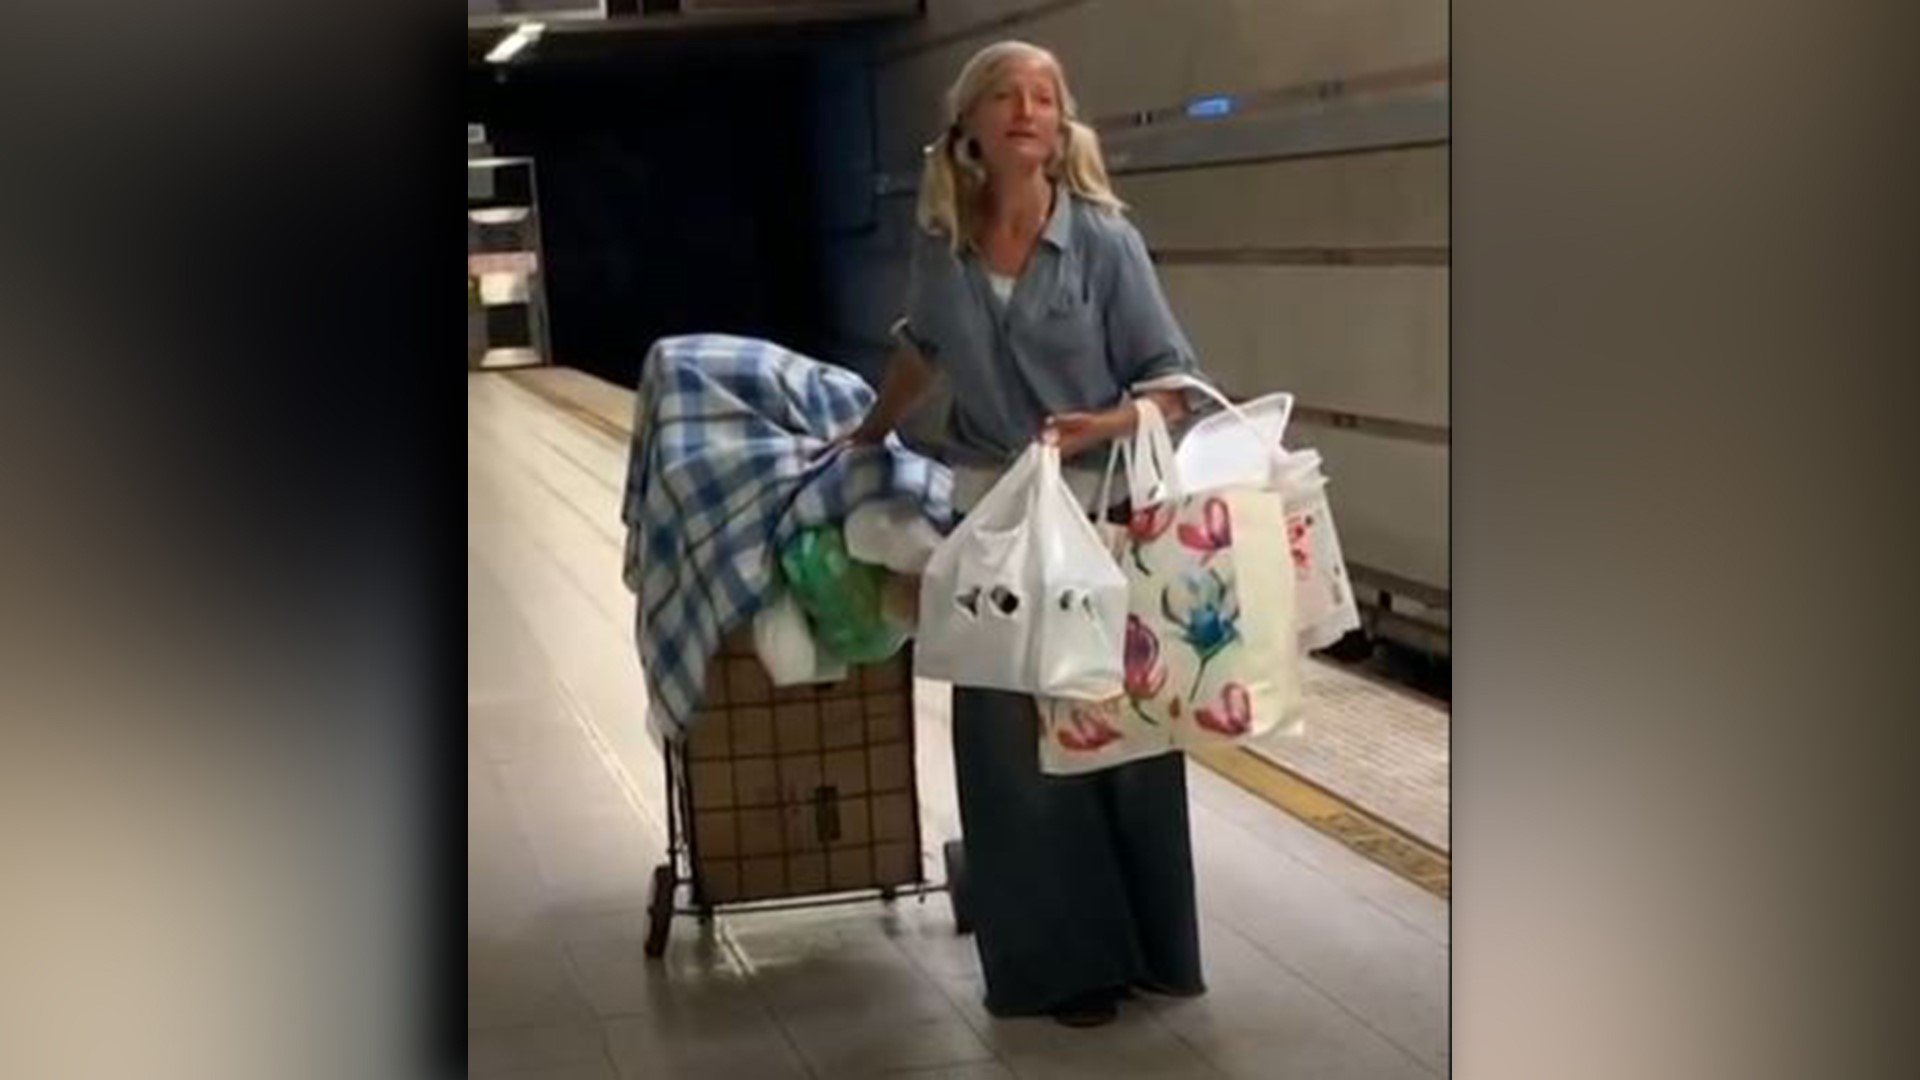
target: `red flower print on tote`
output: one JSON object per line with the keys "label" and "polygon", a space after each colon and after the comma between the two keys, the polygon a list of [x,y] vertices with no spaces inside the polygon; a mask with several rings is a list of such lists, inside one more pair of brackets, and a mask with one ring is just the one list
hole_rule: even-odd
{"label": "red flower print on tote", "polygon": [[1177,531],[1182,545],[1201,554],[1202,565],[1209,563],[1213,556],[1230,547],[1232,543],[1230,514],[1226,502],[1217,497],[1207,499],[1203,507],[1201,523],[1182,524]]}
{"label": "red flower print on tote", "polygon": [[[1156,698],[1164,688],[1168,679],[1168,669],[1161,661],[1159,640],[1150,628],[1136,615],[1129,615],[1125,640],[1123,683],[1127,694],[1138,713],[1140,701]],[[1141,718],[1152,724],[1151,719],[1142,712]]]}
{"label": "red flower print on tote", "polygon": [[1143,544],[1157,540],[1175,520],[1175,510],[1171,503],[1162,503],[1134,510],[1129,518],[1128,531],[1135,542]]}
{"label": "red flower print on tote", "polygon": [[1176,520],[1175,507],[1169,503],[1163,503],[1134,510],[1130,516],[1127,530],[1134,565],[1143,575],[1151,572],[1141,556],[1142,549],[1164,535]]}
{"label": "red flower print on tote", "polygon": [[1106,719],[1097,708],[1075,706],[1070,708],[1068,725],[1059,729],[1057,738],[1060,745],[1069,750],[1077,752],[1090,752],[1098,750],[1122,738],[1121,732]]}
{"label": "red flower print on tote", "polygon": [[1288,523],[1288,539],[1291,557],[1297,571],[1304,572],[1309,569],[1310,557],[1307,536],[1313,521],[1312,515],[1302,515],[1297,518],[1290,519]]}
{"label": "red flower print on tote", "polygon": [[1251,729],[1252,717],[1250,695],[1240,683],[1229,683],[1224,688],[1218,713],[1211,706],[1203,706],[1195,710],[1195,721],[1202,728],[1222,735],[1237,736],[1246,734]]}

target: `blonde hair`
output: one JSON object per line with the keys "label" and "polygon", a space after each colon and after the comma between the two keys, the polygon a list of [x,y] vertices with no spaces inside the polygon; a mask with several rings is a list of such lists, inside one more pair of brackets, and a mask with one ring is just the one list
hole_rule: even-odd
{"label": "blonde hair", "polygon": [[1077,110],[1059,61],[1050,51],[1022,41],[1002,41],[981,49],[965,64],[946,96],[946,128],[926,150],[918,204],[918,221],[925,230],[946,234],[956,251],[973,239],[984,213],[988,179],[983,165],[967,152],[962,122],[979,100],[993,88],[1003,69],[1015,59],[1030,58],[1043,61],[1051,68],[1058,92],[1063,122],[1061,152],[1047,167],[1047,173],[1077,195],[1098,206],[1117,212],[1126,208],[1113,191],[1095,129],[1076,120]]}

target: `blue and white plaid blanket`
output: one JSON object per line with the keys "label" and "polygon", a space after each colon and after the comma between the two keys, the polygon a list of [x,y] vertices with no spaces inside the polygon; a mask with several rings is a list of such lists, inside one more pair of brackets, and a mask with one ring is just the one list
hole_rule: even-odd
{"label": "blue and white plaid blanket", "polygon": [[651,348],[641,373],[622,515],[628,529],[623,577],[637,597],[636,638],[651,701],[649,723],[665,738],[683,737],[701,697],[707,663],[724,636],[762,609],[775,582],[777,549],[802,528],[841,521],[863,501],[893,497],[917,504],[942,533],[952,527],[952,474],[946,466],[904,448],[895,436],[879,447],[842,450],[816,457],[832,436],[858,422],[874,400],[874,391],[854,373],[759,340],[722,335],[663,338]]}

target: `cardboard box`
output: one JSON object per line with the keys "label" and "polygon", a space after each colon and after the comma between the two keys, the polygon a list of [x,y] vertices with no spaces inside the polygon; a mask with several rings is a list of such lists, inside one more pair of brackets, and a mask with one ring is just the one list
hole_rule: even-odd
{"label": "cardboard box", "polygon": [[699,865],[699,877],[700,889],[697,899],[712,903],[727,903],[745,899],[741,889],[739,862],[729,859],[703,859]]}
{"label": "cardboard box", "polygon": [[777,753],[783,757],[817,752],[821,748],[820,704],[813,702],[776,704],[773,709],[773,731]]}
{"label": "cardboard box", "polygon": [[870,790],[877,792],[891,792],[906,791],[912,788],[914,781],[911,750],[910,745],[903,743],[872,746],[866,753],[870,782]]}
{"label": "cardboard box", "polygon": [[690,834],[705,902],[723,904],[914,884],[924,879],[919,855],[918,806],[913,773],[912,681],[909,656],[859,668],[840,682],[775,689],[754,654],[750,636],[732,634],[708,669],[708,692],[689,737],[685,775],[694,815]]}
{"label": "cardboard box", "polygon": [[726,759],[731,754],[728,715],[724,709],[704,708],[696,711],[694,720],[689,731],[687,747],[688,758],[693,761]]}
{"label": "cardboard box", "polygon": [[878,842],[899,842],[910,843],[915,839],[918,807],[911,792],[874,795],[871,801],[874,839]]}
{"label": "cardboard box", "polygon": [[829,752],[824,756],[823,769],[823,786],[835,789],[840,796],[863,795],[870,789],[868,769],[871,750],[851,749]]}
{"label": "cardboard box", "polygon": [[874,868],[873,872],[876,879],[883,882],[910,882],[918,879],[920,875],[916,850],[911,843],[884,843],[875,845],[873,849]]}
{"label": "cardboard box", "polygon": [[729,810],[712,810],[697,816],[696,821],[697,834],[694,840],[704,858],[729,859],[739,855],[738,822],[736,812]]}
{"label": "cardboard box", "polygon": [[747,896],[779,896],[789,893],[787,877],[785,856],[770,857],[745,859],[741,865],[741,889]]}
{"label": "cardboard box", "polygon": [[824,853],[790,855],[788,859],[788,876],[787,883],[792,895],[803,895],[823,893],[829,888],[828,863]]}
{"label": "cardboard box", "polygon": [[724,664],[727,705],[771,705],[773,687],[769,676],[757,660],[750,658],[729,658],[719,662]]}
{"label": "cardboard box", "polygon": [[903,698],[884,701],[877,704],[871,699],[863,707],[866,713],[867,741],[874,744],[910,741],[909,726],[911,722],[910,703]]}
{"label": "cardboard box", "polygon": [[741,707],[730,711],[731,754],[736,757],[772,756],[776,753],[774,709],[767,707]]}
{"label": "cardboard box", "polygon": [[824,701],[821,706],[821,745],[829,750],[863,746],[866,741],[866,726],[863,703],[859,698]]}
{"label": "cardboard box", "polygon": [[723,657],[752,659],[757,657],[756,647],[754,642],[751,623],[740,627],[722,637],[719,652],[715,655]]}
{"label": "cardboard box", "polygon": [[830,830],[822,824],[823,812],[829,804],[821,803],[787,806],[784,816],[787,842],[787,850],[790,855],[801,854],[823,854],[827,846],[826,836],[830,834]]}
{"label": "cardboard box", "polygon": [[871,823],[870,804],[865,797],[842,797],[836,804],[836,816],[837,834],[827,839],[830,848],[842,848],[850,846],[870,846],[873,841]]}
{"label": "cardboard box", "polygon": [[872,887],[881,883],[876,880],[873,863],[873,849],[869,846],[856,846],[831,850],[828,856],[829,886],[835,890],[850,890]]}
{"label": "cardboard box", "polygon": [[778,760],[783,801],[790,805],[808,804],[815,796],[815,791],[824,785],[823,759],[817,754],[786,756]]}
{"label": "cardboard box", "polygon": [[746,856],[783,855],[787,847],[783,810],[776,808],[748,809],[738,811],[740,855]]}
{"label": "cardboard box", "polygon": [[864,666],[857,671],[862,695],[889,696],[903,694],[907,689],[910,679],[910,673],[905,655],[901,654],[877,664]]}
{"label": "cardboard box", "polygon": [[778,807],[784,802],[776,759],[769,757],[756,758],[736,758],[733,762],[733,783],[736,805],[741,808]]}
{"label": "cardboard box", "polygon": [[733,788],[733,763],[726,759],[690,763],[687,772],[692,804],[696,812],[711,809],[729,809],[738,805]]}

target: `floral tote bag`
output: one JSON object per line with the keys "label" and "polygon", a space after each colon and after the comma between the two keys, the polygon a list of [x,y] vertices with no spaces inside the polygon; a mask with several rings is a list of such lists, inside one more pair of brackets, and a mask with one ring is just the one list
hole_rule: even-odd
{"label": "floral tote bag", "polygon": [[1131,448],[1122,445],[1133,504],[1130,522],[1106,531],[1129,585],[1122,694],[1097,702],[1039,698],[1041,769],[1050,774],[1082,773],[1173,751],[1240,744],[1298,726],[1301,692],[1295,611],[1296,596],[1285,509],[1280,493],[1257,485],[1227,486],[1188,496],[1182,489],[1165,423],[1149,401],[1141,401],[1141,422]]}

